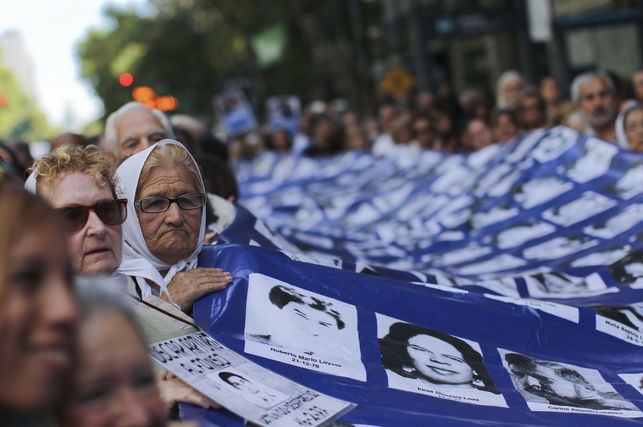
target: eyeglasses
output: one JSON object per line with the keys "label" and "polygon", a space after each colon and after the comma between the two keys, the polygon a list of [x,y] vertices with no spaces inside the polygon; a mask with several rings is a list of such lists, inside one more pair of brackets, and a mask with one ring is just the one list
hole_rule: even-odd
{"label": "eyeglasses", "polygon": [[149,197],[140,199],[135,202],[136,207],[143,212],[150,213],[159,213],[167,211],[172,203],[176,202],[179,207],[184,210],[193,210],[198,209],[204,206],[206,201],[205,194],[197,192],[193,193],[188,193],[175,198],[155,197]]}
{"label": "eyeglasses", "polygon": [[90,211],[93,210],[102,222],[106,225],[119,225],[123,223],[127,216],[127,199],[117,199],[109,201],[100,202],[90,206],[82,206],[82,205],[60,208],[56,210],[68,225],[68,231],[72,233],[81,230],[86,224],[88,220]]}

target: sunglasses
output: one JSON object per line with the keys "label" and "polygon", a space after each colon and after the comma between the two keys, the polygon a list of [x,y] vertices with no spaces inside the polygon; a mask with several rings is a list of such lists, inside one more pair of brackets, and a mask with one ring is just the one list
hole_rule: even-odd
{"label": "sunglasses", "polygon": [[102,222],[106,225],[119,225],[123,223],[127,216],[127,199],[118,199],[97,203],[91,206],[73,206],[57,209],[56,210],[68,225],[68,231],[72,233],[79,231],[86,225],[89,217],[90,210],[93,210]]}

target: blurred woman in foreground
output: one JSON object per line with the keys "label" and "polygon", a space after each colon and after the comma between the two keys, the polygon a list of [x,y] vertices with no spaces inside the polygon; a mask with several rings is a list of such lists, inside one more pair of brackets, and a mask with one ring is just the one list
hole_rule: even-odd
{"label": "blurred woman in foreground", "polygon": [[[110,427],[114,426],[145,427],[166,426],[168,409],[160,396],[152,364],[147,352],[146,340],[135,313],[126,298],[111,279],[93,278],[78,279],[77,292],[81,311],[76,346],[77,362],[70,389],[59,412],[59,425],[69,427]],[[193,424],[177,423],[174,426],[187,426]]]}
{"label": "blurred woman in foreground", "polygon": [[73,341],[77,318],[77,307],[71,286],[71,265],[66,246],[66,237],[63,225],[42,200],[0,177],[0,426],[27,426],[48,425],[47,413],[60,396],[73,364]]}

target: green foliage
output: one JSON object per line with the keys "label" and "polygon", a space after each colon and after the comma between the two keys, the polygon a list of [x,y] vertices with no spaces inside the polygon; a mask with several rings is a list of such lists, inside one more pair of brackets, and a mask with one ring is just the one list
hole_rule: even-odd
{"label": "green foliage", "polygon": [[20,139],[28,141],[41,140],[47,140],[52,136],[55,130],[51,128],[45,116],[39,109],[33,100],[26,95],[11,71],[0,63],[0,92],[7,97],[9,103],[5,106],[0,108],[0,139]]}
{"label": "green foliage", "polygon": [[[118,73],[130,71],[135,77],[134,86],[150,86],[160,95],[173,95],[179,99],[179,112],[204,116],[210,114],[212,97],[223,88],[227,79],[241,77],[256,80],[259,99],[278,94],[297,94],[306,100],[344,96],[359,105],[361,93],[371,88],[369,76],[361,75],[356,65],[357,49],[345,0],[329,0],[317,2],[294,0],[156,0],[151,3],[152,13],[144,17],[129,9],[109,8],[106,13],[111,29],[90,31],[76,48],[82,62],[82,76],[88,79],[104,103],[106,116],[131,99],[131,88],[122,88],[118,82]],[[285,49],[278,62],[265,69],[260,68],[250,43],[256,35],[276,26],[285,29]]]}

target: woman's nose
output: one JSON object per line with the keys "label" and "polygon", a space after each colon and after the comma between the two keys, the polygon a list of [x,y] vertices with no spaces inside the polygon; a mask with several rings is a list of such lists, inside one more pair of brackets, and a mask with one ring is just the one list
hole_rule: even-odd
{"label": "woman's nose", "polygon": [[433,354],[430,356],[430,360],[436,363],[443,364],[448,364],[448,360],[445,359],[440,356],[440,355]]}
{"label": "woman's nose", "polygon": [[170,204],[168,209],[165,213],[165,222],[169,224],[179,225],[183,223],[184,219],[183,215],[183,211],[176,202]]}

